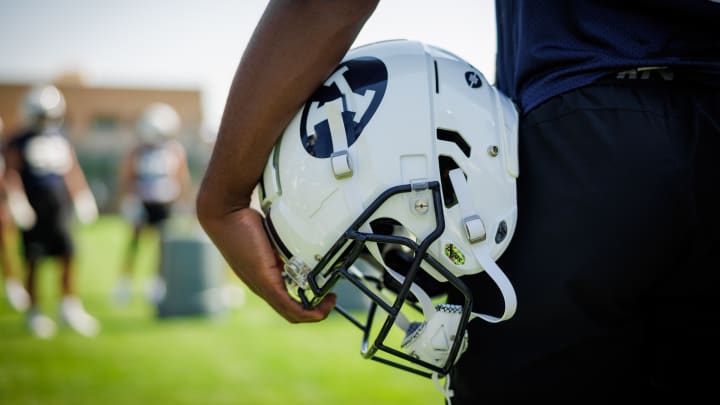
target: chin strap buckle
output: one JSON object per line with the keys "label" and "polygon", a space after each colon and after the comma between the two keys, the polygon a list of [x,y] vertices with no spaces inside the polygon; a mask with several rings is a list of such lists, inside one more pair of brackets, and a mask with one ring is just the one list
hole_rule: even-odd
{"label": "chin strap buckle", "polygon": [[481,219],[478,215],[471,215],[471,216],[464,218],[463,221],[466,234],[468,240],[471,244],[484,241],[486,238],[486,230],[484,225]]}

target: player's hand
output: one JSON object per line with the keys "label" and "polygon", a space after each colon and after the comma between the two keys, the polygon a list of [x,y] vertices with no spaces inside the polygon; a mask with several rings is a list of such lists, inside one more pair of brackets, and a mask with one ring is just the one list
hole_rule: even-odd
{"label": "player's hand", "polygon": [[73,196],[73,205],[77,219],[83,224],[89,224],[97,220],[99,213],[95,198],[89,189],[82,189]]}
{"label": "player's hand", "polygon": [[279,314],[291,323],[316,322],[326,318],[335,305],[335,296],[331,294],[325,297],[318,306],[312,309],[305,309],[302,304],[291,297],[286,288],[282,277],[283,263],[273,249],[264,229],[260,213],[250,207],[228,213],[210,217],[204,214],[201,218],[201,223],[208,234],[219,249],[235,273],[250,289],[264,300]]}
{"label": "player's hand", "polygon": [[37,220],[36,214],[29,201],[25,193],[11,189],[7,191],[7,199],[8,209],[13,220],[19,229],[26,230],[33,228]]}

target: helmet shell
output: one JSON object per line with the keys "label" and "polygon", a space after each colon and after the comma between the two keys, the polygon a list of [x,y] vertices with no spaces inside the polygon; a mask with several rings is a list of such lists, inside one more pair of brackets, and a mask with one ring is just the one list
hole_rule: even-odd
{"label": "helmet shell", "polygon": [[66,103],[65,98],[61,91],[55,86],[50,84],[42,84],[34,86],[27,91],[24,96],[22,106],[22,118],[26,125],[33,126],[38,126],[51,125],[58,126],[62,124],[66,113]]}
{"label": "helmet shell", "polygon": [[157,102],[147,106],[141,114],[137,123],[137,134],[141,141],[145,143],[157,143],[174,137],[178,134],[180,127],[180,117],[176,110],[168,104]]}
{"label": "helmet shell", "polygon": [[[518,172],[517,147],[517,110],[510,100],[487,82],[484,76],[468,62],[445,50],[416,41],[392,40],[365,45],[350,51],[332,74],[295,115],[278,141],[268,161],[261,182],[261,205],[286,254],[312,268],[379,195],[393,186],[416,184],[419,190],[392,196],[375,211],[362,229],[370,232],[373,220],[389,219],[401,226],[420,243],[438,227],[434,211],[441,211],[445,224],[444,230],[427,251],[455,275],[473,274],[484,270],[472,254],[461,211],[447,173],[453,167],[462,170],[471,191],[471,208],[482,220],[490,242],[490,254],[494,260],[500,256],[510,242],[517,220],[515,182]],[[432,181],[442,183],[443,207],[435,207],[431,192],[421,186]],[[431,270],[434,277],[442,279]]]}

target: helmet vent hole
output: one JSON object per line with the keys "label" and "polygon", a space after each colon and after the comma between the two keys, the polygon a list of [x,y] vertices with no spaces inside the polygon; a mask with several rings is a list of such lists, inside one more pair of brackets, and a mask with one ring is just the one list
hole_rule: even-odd
{"label": "helmet vent hole", "polygon": [[443,201],[446,208],[450,208],[458,204],[458,202],[456,194],[449,176],[450,171],[459,167],[452,158],[445,156],[439,156],[438,159],[439,160],[440,178]]}
{"label": "helmet vent hole", "polygon": [[458,132],[444,129],[438,128],[436,132],[437,139],[441,141],[450,142],[455,143],[465,156],[470,157],[471,149],[470,145],[464,139]]}

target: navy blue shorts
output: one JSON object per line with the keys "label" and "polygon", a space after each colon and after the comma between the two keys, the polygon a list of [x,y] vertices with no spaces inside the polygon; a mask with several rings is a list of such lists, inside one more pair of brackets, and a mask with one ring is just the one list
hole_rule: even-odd
{"label": "navy blue shorts", "polygon": [[64,187],[45,187],[37,186],[26,188],[28,199],[36,214],[36,222],[34,228],[22,231],[23,251],[24,257],[29,260],[35,260],[45,257],[66,257],[74,254],[74,244],[72,239],[71,228],[73,213],[72,201],[68,192]]}
{"label": "navy blue shorts", "polygon": [[[681,398],[683,402],[702,394],[716,396],[720,339],[720,137],[720,86],[694,83],[677,75],[672,80],[656,75],[645,80],[610,79],[553,98],[522,117],[519,137],[518,226],[508,249],[498,261],[516,288],[518,305],[515,317],[494,325],[477,319],[470,322],[470,347],[449,377],[455,393],[452,404],[485,404],[569,400],[578,403],[609,403],[613,400],[651,400]],[[502,314],[502,300],[493,282],[484,273],[464,278],[472,288],[477,312]]]}
{"label": "navy blue shorts", "polygon": [[170,217],[171,213],[171,203],[163,203],[143,202],[143,206],[145,210],[145,223],[150,225],[157,226]]}

